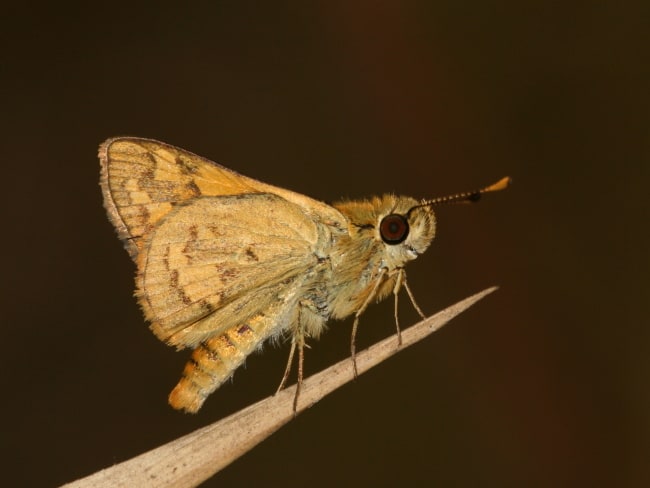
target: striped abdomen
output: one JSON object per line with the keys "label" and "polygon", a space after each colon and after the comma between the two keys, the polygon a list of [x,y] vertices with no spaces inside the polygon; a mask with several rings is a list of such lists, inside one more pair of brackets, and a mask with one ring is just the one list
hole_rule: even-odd
{"label": "striped abdomen", "polygon": [[221,335],[211,338],[198,346],[193,352],[190,360],[186,365],[181,379],[169,396],[169,402],[172,407],[192,413],[196,413],[200,408],[207,397],[224,383],[255,349],[273,332],[265,320],[258,316],[247,323],[233,327]]}

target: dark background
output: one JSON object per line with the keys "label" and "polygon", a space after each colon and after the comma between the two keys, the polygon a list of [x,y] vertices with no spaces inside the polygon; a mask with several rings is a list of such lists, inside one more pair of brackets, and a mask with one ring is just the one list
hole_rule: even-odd
{"label": "dark background", "polygon": [[[129,458],[214,421],[273,392],[282,374],[288,348],[267,348],[212,397],[196,417],[175,412],[165,402],[188,356],[163,345],[148,330],[132,295],[134,267],[105,216],[99,186],[98,143],[115,134],[153,137],[191,150],[258,179],[327,201],[393,191],[421,198],[473,189],[510,174],[515,186],[476,205],[439,208],[439,234],[430,250],[408,268],[411,285],[424,311],[431,313],[492,284],[502,288],[432,337],[387,362],[319,403],[204,485],[361,486],[377,485],[486,486],[647,486],[650,482],[650,370],[648,196],[650,145],[650,5],[647,1],[447,2],[216,2],[179,8],[166,1],[147,8],[119,2],[4,6],[0,66],[2,157],[1,405],[0,464],[6,486],[54,486]],[[308,374],[347,356],[350,321],[336,324],[307,354]],[[371,307],[362,320],[359,339],[362,347],[394,332],[391,301]],[[404,325],[417,319],[404,298],[401,310]]]}

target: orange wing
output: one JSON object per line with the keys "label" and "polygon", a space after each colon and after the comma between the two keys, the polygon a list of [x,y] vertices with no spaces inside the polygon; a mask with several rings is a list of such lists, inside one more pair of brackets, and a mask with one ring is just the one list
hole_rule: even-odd
{"label": "orange wing", "polygon": [[106,140],[100,147],[99,154],[102,169],[100,182],[108,215],[134,261],[142,249],[144,237],[149,234],[160,220],[172,210],[174,204],[205,196],[220,196],[256,193],[271,193],[299,206],[305,214],[316,220],[342,229],[346,229],[346,219],[333,207],[300,194],[270,185],[239,174],[207,159],[173,146],[158,141],[140,138],[123,137]]}

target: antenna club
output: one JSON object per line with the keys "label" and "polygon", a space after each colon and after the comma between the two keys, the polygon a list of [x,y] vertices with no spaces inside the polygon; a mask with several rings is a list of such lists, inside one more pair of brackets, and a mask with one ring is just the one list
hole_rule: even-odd
{"label": "antenna club", "polygon": [[511,183],[512,185],[512,178],[508,176],[506,176],[495,183],[482,190],[481,193],[485,192],[498,191],[506,189]]}

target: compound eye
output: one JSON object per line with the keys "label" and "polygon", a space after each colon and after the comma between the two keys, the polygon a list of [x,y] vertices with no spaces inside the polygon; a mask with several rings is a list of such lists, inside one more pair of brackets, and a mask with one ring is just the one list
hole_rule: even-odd
{"label": "compound eye", "polygon": [[380,234],[384,242],[391,245],[399,244],[405,240],[409,232],[409,227],[407,219],[403,216],[398,214],[392,214],[383,218],[380,224]]}

